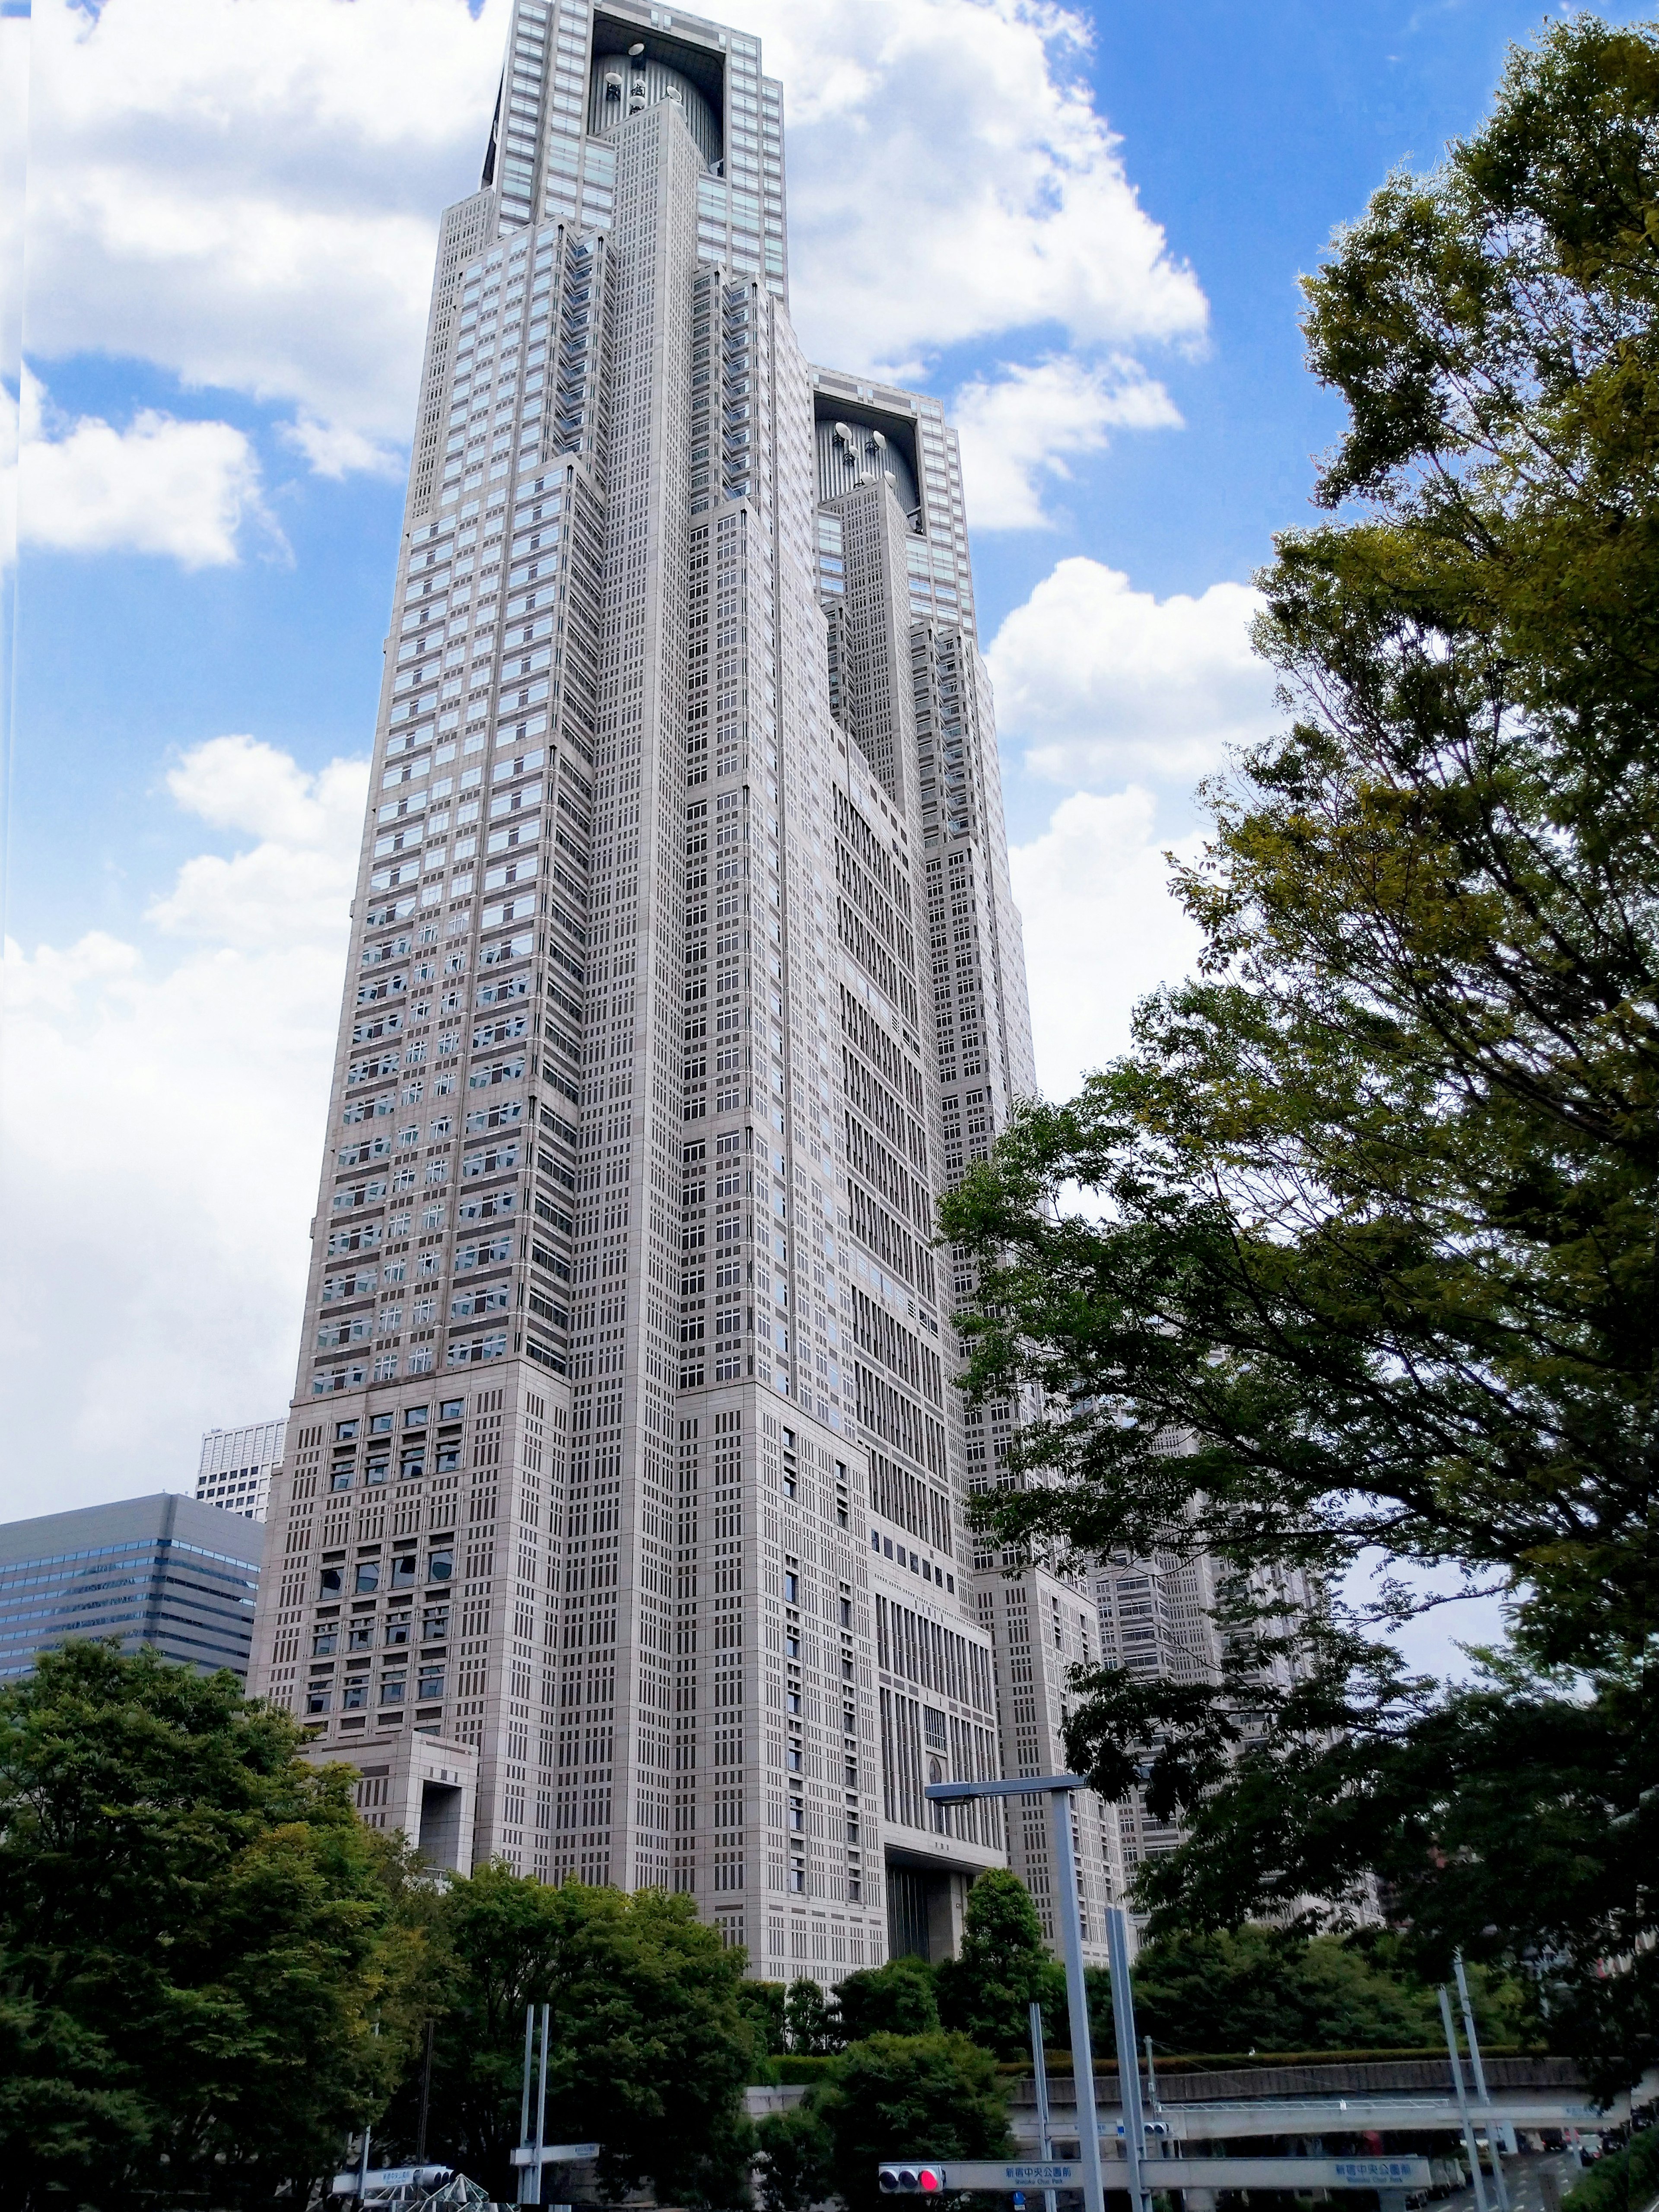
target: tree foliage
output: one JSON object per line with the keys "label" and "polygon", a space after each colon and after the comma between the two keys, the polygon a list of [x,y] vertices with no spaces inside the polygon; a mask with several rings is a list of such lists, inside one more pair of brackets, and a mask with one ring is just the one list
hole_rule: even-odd
{"label": "tree foliage", "polygon": [[805,2056],[825,2056],[840,2048],[842,2039],[833,2008],[817,1981],[803,1975],[788,1985],[784,2008],[785,2032],[789,2051]]}
{"label": "tree foliage", "polygon": [[1016,2058],[1030,2051],[1030,2004],[1042,2003],[1048,2028],[1052,2033],[1066,2015],[1064,1970],[1049,1956],[1036,1909],[1022,1881],[1010,1870],[993,1869],[979,1875],[969,1893],[962,1941],[957,1956],[942,1961],[935,1970],[939,2016],[947,2027],[957,2030],[1000,2057]]}
{"label": "tree foliage", "polygon": [[377,2112],[411,2045],[412,1948],[393,1927],[384,1850],[357,1820],[342,1774],[318,1772],[298,1757],[299,1735],[287,1717],[248,1703],[228,1673],[205,1678],[147,1651],[126,1657],[108,1644],[77,1644],[40,1657],[32,1675],[0,1691],[0,2203],[21,2208],[263,2203],[283,2185],[305,2185],[335,2157],[346,2130]]}
{"label": "tree foliage", "polygon": [[941,2024],[933,1970],[920,1958],[900,1954],[879,1967],[858,1970],[844,1978],[836,1987],[835,1995],[840,2033],[847,2043],[857,2042],[878,2033],[917,2036],[936,2031]]}
{"label": "tree foliage", "polygon": [[[649,1890],[628,1894],[569,1881],[552,1887],[493,1864],[452,1882],[430,1907],[431,1985],[436,2013],[428,2150],[459,2165],[505,2202],[514,2194],[509,2151],[518,2139],[526,2007],[550,2005],[548,2139],[601,2142],[600,2181],[611,2196],[648,2181],[659,2201],[722,2207],[744,2202],[750,2138],[741,2094],[765,2052],[744,1996],[744,1954],[697,1920],[690,1898]],[[397,2123],[407,2138],[416,2086],[411,2079],[400,2102]]]}
{"label": "tree foliage", "polygon": [[[1183,1930],[1143,1944],[1132,1970],[1137,2027],[1163,2052],[1197,2054],[1443,2048],[1434,1991],[1401,1969],[1392,1939],[1379,1936],[1364,1948],[1328,1935],[1306,1939],[1290,1929],[1249,1923],[1198,1935]],[[1528,2030],[1522,1993],[1507,1983],[1492,1990],[1478,1967],[1470,1977],[1480,2033],[1486,2044],[1514,2041]],[[1091,2023],[1104,2051],[1112,2049],[1109,1979],[1102,1970],[1090,1972]]]}
{"label": "tree foliage", "polygon": [[936,2160],[996,2157],[1008,2150],[1006,2092],[993,2057],[962,2034],[941,2032],[912,2038],[880,2033],[853,2045],[828,2070],[827,2079],[810,2092],[805,2105],[827,2147],[823,2171],[848,2212],[876,2212],[881,2202],[876,2172],[880,2162],[906,2156]]}
{"label": "tree foliage", "polygon": [[[1290,726],[1206,790],[1213,836],[1177,887],[1206,939],[1200,975],[1141,1004],[1131,1051],[1062,1107],[1032,1106],[943,1208],[945,1231],[979,1262],[971,1382],[981,1399],[1036,1385],[1060,1413],[1021,1438],[1026,1486],[987,1502],[1000,1541],[1095,1553],[1206,1550],[1232,1565],[1228,1680],[1152,1685],[1100,1669],[1071,1729],[1072,1756],[1116,1797],[1155,1747],[1154,1796],[1193,1816],[1194,1841],[1147,1878],[1164,1924],[1226,1925],[1297,1897],[1353,1899],[1357,1872],[1385,1858],[1423,1943],[1513,1959],[1550,1953],[1581,2046],[1629,2075],[1655,2052],[1651,1873],[1655,1732],[1631,1723],[1651,1702],[1659,1406],[1659,34],[1577,15],[1511,58],[1490,120],[1431,176],[1392,178],[1308,286],[1310,363],[1349,411],[1317,490],[1332,519],[1278,540],[1256,644],[1279,674]],[[1370,1552],[1506,1592],[1518,1651],[1486,1686],[1442,1695],[1351,1623],[1298,1628],[1282,1606],[1287,1571],[1332,1583]]]}

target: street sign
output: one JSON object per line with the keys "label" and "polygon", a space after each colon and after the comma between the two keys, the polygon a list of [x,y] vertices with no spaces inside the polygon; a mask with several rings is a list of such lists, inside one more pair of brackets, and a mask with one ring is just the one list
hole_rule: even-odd
{"label": "street sign", "polygon": [[543,2145],[523,2145],[514,2148],[511,2154],[511,2164],[520,2167],[583,2160],[598,2157],[602,2148],[598,2142]]}
{"label": "street sign", "polygon": [[[1148,2189],[1182,2188],[1293,2190],[1427,2189],[1431,2184],[1428,2160],[1413,2156],[1372,2158],[1152,2158],[1146,2160],[1142,2171]],[[952,2160],[935,2166],[913,2161],[881,2166],[880,2185],[884,2193],[936,2192],[969,2190],[1009,2193],[1032,2189],[1070,2189],[1084,2185],[1081,2163],[1068,2161],[1000,2162]],[[1107,2160],[1104,2170],[1108,2187],[1121,2187],[1123,2161]]]}

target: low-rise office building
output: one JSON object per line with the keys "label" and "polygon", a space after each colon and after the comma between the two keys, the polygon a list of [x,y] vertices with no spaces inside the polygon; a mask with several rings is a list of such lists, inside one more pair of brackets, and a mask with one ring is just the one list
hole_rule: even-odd
{"label": "low-rise office building", "polygon": [[0,1680],[27,1674],[39,1654],[76,1638],[117,1638],[126,1651],[152,1644],[167,1657],[210,1671],[224,1667],[246,1679],[264,1535],[263,1525],[177,1494],[163,1493],[56,1513],[0,1525]]}

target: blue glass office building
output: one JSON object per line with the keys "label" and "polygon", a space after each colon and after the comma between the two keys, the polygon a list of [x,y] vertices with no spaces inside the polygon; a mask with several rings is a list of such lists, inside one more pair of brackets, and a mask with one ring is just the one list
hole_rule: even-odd
{"label": "blue glass office building", "polygon": [[163,1493],[0,1525],[0,1680],[27,1674],[38,1654],[75,1638],[118,1638],[125,1650],[153,1644],[167,1657],[209,1670],[227,1667],[244,1680],[247,1672],[264,1528],[180,1495]]}

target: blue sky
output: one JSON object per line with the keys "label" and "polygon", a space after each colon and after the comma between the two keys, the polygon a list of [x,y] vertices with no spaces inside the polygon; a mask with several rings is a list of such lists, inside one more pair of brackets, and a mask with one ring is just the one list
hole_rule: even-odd
{"label": "blue sky", "polygon": [[[266,1414],[288,1397],[343,946],[343,917],[378,683],[436,215],[475,185],[507,15],[500,0],[105,0],[101,10],[36,0],[33,25],[0,21],[12,98],[32,34],[22,469],[7,929],[14,944],[4,1161],[13,1231],[3,1352],[21,1419],[15,1510],[189,1482],[202,1427]],[[1339,411],[1302,368],[1297,281],[1393,166],[1427,166],[1485,111],[1506,49],[1541,19],[1516,0],[1167,0],[1160,9],[1056,9],[1015,0],[762,0],[742,14],[786,83],[797,326],[817,358],[898,373],[942,394],[962,422],[982,633],[997,679],[1017,885],[1026,909],[1041,1075],[1057,1091],[1114,1049],[1133,996],[1185,965],[1191,939],[1162,891],[1164,846],[1191,847],[1194,779],[1273,716],[1267,686],[1243,649],[1249,581],[1277,530],[1306,520],[1312,456],[1337,434]],[[0,228],[15,270],[20,204],[14,191]]]}

